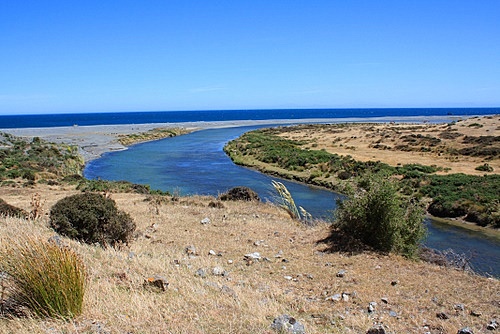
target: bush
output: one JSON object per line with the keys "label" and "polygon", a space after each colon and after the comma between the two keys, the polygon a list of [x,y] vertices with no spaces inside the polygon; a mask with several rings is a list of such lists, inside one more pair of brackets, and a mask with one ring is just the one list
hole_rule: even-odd
{"label": "bush", "polygon": [[34,238],[21,238],[21,240],[11,242],[0,254],[0,271],[7,273],[7,278],[11,283],[13,300],[32,311],[35,315],[45,317],[59,317],[67,319],[81,314],[86,280],[86,272],[85,267],[81,259],[74,251],[67,247],[61,247],[54,243]]}
{"label": "bush", "polygon": [[260,201],[260,198],[256,192],[251,189],[247,187],[240,186],[238,187],[234,187],[227,191],[227,193],[223,194],[220,196],[220,200],[225,201],[239,201],[237,200],[246,201]]}
{"label": "bush", "polygon": [[2,199],[0,197],[0,216],[5,216],[14,217],[25,218],[28,216],[27,212],[22,209],[16,207],[9,204]]}
{"label": "bush", "polygon": [[358,239],[377,250],[402,254],[408,257],[414,257],[420,242],[427,232],[423,223],[424,211],[422,207],[414,201],[405,199],[399,194],[395,183],[386,178],[372,176],[361,180],[357,190],[349,191],[347,200],[338,203],[338,207],[335,213],[335,222],[332,226]]}
{"label": "bush", "polygon": [[121,242],[128,243],[136,226],[131,217],[126,213],[118,210],[115,201],[100,194],[94,193],[85,193],[71,196],[64,198],[55,204],[51,210],[50,215],[50,225],[57,232],[61,234],[90,244],[99,242],[102,246],[111,245]]}

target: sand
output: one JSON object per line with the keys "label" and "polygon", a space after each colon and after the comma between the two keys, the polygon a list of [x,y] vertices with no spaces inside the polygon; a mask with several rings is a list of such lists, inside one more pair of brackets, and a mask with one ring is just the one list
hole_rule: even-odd
{"label": "sand", "polygon": [[[112,125],[76,126],[41,128],[28,128],[0,129],[0,132],[4,132],[21,137],[39,137],[50,142],[61,143],[78,146],[81,154],[86,162],[99,158],[102,154],[113,151],[123,150],[127,148],[118,142],[118,136],[123,135],[145,132],[157,128],[183,128],[194,131],[213,128],[235,127],[261,125],[268,125],[272,126],[290,124],[355,122],[353,123],[366,122],[391,122],[395,120],[395,117],[377,117],[375,118],[344,118],[322,119],[292,119],[270,120],[249,120],[205,122],[161,123],[138,124]],[[459,117],[455,116],[419,116],[415,117],[398,117],[397,121],[403,121],[412,123],[433,122],[437,120],[441,121],[446,120],[452,121],[467,118],[464,116]]]}

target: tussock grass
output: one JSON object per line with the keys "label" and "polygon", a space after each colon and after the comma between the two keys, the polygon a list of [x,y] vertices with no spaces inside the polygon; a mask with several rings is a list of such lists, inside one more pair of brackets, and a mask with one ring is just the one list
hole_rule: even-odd
{"label": "tussock grass", "polygon": [[71,248],[59,246],[55,243],[44,240],[38,237],[28,236],[23,236],[15,240],[9,240],[0,254],[0,268],[6,275],[6,279],[11,282],[11,297],[19,304],[26,307],[36,315],[42,317],[59,317],[67,319],[81,314],[85,289],[86,274],[84,262]]}

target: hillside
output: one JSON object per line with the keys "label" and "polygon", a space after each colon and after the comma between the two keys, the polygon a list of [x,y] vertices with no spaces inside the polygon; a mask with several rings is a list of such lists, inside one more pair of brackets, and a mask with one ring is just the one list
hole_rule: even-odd
{"label": "hillside", "polygon": [[[64,243],[78,252],[83,258],[89,274],[88,287],[84,300],[84,313],[70,322],[25,318],[0,318],[0,333],[274,333],[270,326],[274,318],[286,313],[304,325],[307,333],[364,333],[374,324],[383,324],[389,333],[455,333],[461,328],[468,326],[476,333],[486,333],[488,324],[499,317],[500,283],[495,280],[452,269],[369,251],[346,252],[335,243],[321,242],[330,236],[330,228],[322,222],[313,227],[306,227],[290,219],[286,212],[272,205],[254,202],[224,202],[220,205],[210,205],[216,199],[208,197],[166,197],[165,201],[147,201],[149,195],[114,193],[110,195],[119,207],[133,217],[138,227],[136,238],[126,247],[116,249],[85,245],[63,238]],[[25,235],[39,235],[47,239],[55,234],[48,227],[48,211],[56,201],[75,192],[74,187],[38,185],[33,188],[0,187],[0,197],[10,204],[31,211],[30,201],[34,193],[39,193],[44,213],[35,222],[16,218],[0,218],[0,245]],[[170,283],[166,291],[145,287],[143,282],[153,275],[161,275]],[[246,261],[245,254],[260,253],[261,260]],[[371,301],[376,303],[373,312],[367,311]],[[201,224],[203,218],[208,218],[211,223]]]}

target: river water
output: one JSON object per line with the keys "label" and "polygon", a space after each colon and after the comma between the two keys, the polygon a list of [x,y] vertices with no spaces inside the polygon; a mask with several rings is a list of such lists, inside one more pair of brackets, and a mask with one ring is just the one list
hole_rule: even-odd
{"label": "river water", "polygon": [[[216,196],[235,186],[245,186],[255,190],[264,201],[273,201],[275,195],[270,180],[277,180],[284,183],[293,196],[296,203],[317,218],[330,219],[338,198],[342,199],[341,195],[322,189],[265,175],[250,169],[235,165],[223,151],[225,143],[238,137],[243,133],[264,126],[262,125],[249,127],[240,127],[202,130],[185,135],[135,145],[124,151],[108,153],[99,159],[92,161],[86,166],[84,173],[88,179],[123,180],[141,184],[149,184],[152,189],[159,189],[182,195],[200,194]],[[458,227],[427,221],[429,233],[424,245],[440,250],[453,249],[455,253],[464,254],[469,258],[473,268],[476,272],[500,277],[500,240],[488,237],[481,233]]]}

